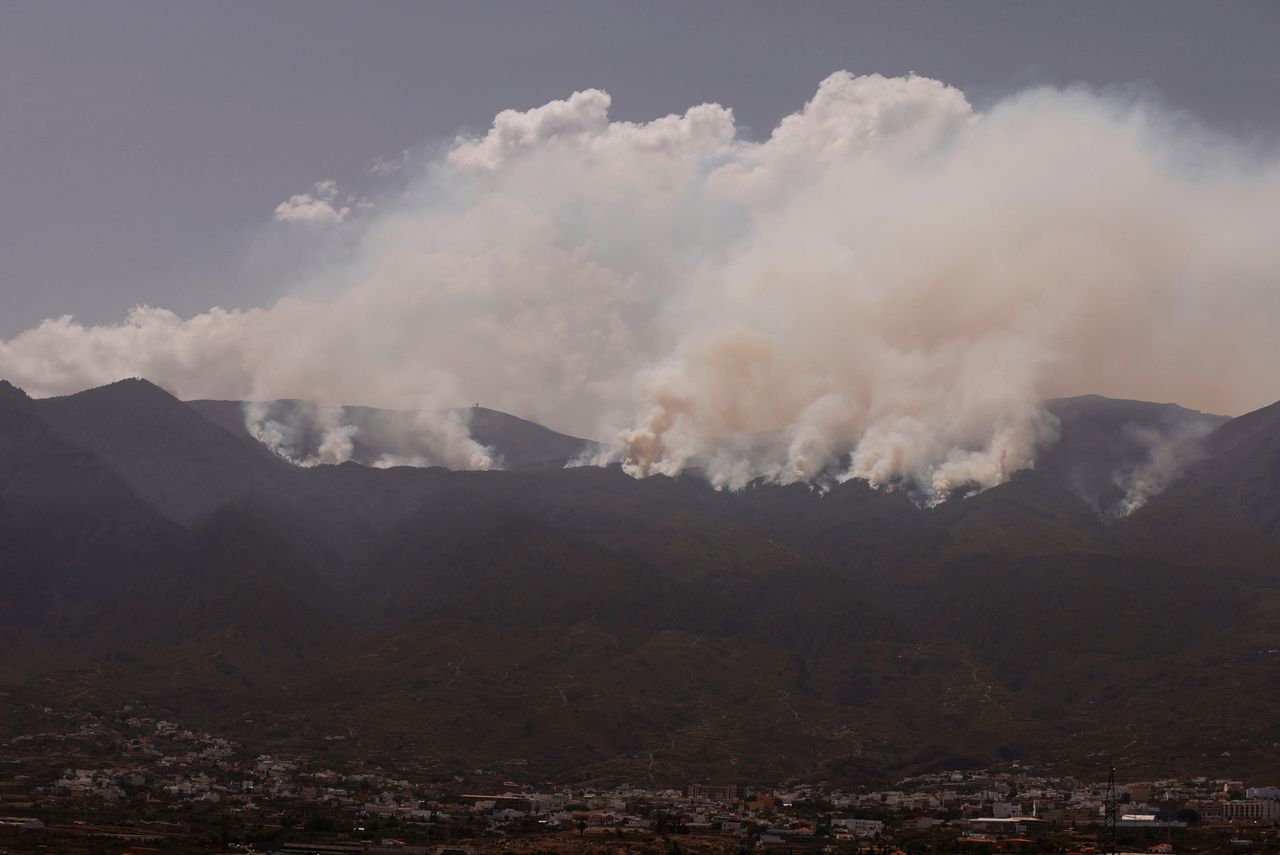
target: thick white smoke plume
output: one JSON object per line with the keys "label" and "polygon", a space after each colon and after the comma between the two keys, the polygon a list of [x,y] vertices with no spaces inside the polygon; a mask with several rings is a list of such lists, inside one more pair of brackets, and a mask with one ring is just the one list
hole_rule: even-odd
{"label": "thick white smoke plume", "polygon": [[[271,225],[276,230],[328,228],[358,251],[337,271],[330,260],[305,273],[306,293],[249,312],[214,309],[190,319],[142,306],[117,325],[86,326],[58,317],[0,344],[0,374],[37,393],[54,394],[141,374],[185,397],[280,398],[407,407],[446,388],[568,431],[618,441],[616,456],[636,476],[702,466],[716,483],[732,487],[761,476],[784,482],[855,478],[914,489],[930,500],[998,483],[1033,461],[1057,429],[1041,399],[1084,392],[1179,402],[1209,411],[1238,412],[1275,399],[1273,367],[1280,363],[1280,245],[1273,233],[1280,202],[1280,163],[1142,101],[1046,88],[1023,92],[977,114],[959,90],[927,78],[835,75],[763,142],[740,138],[730,109],[706,104],[644,124],[610,121],[608,94],[591,89],[531,110],[501,112],[488,132],[407,166],[404,192],[345,213]],[[342,456],[346,440],[339,430],[326,454]],[[284,204],[287,211],[316,210],[301,198]],[[310,199],[338,197],[327,182]]]}
{"label": "thick white smoke plume", "polygon": [[[271,404],[255,402],[245,404],[245,426],[248,433],[277,455],[299,466],[309,467],[324,464],[340,464],[351,460],[354,444],[353,437],[359,432],[356,426],[343,423],[343,410],[339,407],[316,407],[309,403],[289,408],[286,412],[273,415]],[[318,434],[314,453],[310,451],[309,435],[313,433]]]}

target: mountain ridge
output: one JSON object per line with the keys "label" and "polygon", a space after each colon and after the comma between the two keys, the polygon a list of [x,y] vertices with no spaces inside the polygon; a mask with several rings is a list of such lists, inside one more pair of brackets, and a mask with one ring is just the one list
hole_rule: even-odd
{"label": "mountain ridge", "polygon": [[[1265,524],[1280,501],[1280,422],[1266,413],[1235,423],[1158,405],[1090,398],[1057,403],[1066,450],[998,487],[928,508],[855,480],[826,491],[757,482],[738,492],[718,491],[696,474],[635,480],[614,467],[530,466],[501,471],[289,465],[164,392],[134,383],[67,399],[34,399],[0,384],[0,570],[15,598],[2,623],[4,704],[140,703],[268,747],[288,731],[298,746],[332,723],[361,734],[351,750],[397,750],[465,770],[522,756],[531,772],[594,779],[711,775],[735,780],[881,775],[1011,759],[1077,769],[1098,750],[1135,768],[1185,770],[1230,747],[1273,737],[1263,685],[1280,685],[1280,664],[1248,652],[1278,646],[1269,602],[1280,601],[1280,535]],[[1080,488],[1147,460],[1143,430],[1217,420],[1183,475],[1133,513],[1110,522]],[[1220,701],[1224,691],[1237,701],[1219,716],[1231,737],[1198,732],[1194,711]],[[1243,751],[1220,765],[1238,771],[1267,761]],[[251,727],[228,712],[246,704],[262,711]],[[425,714],[434,722],[431,736],[409,737]],[[1219,663],[1240,662],[1228,683]],[[1138,432],[1110,441],[1128,423]]]}
{"label": "mountain ridge", "polygon": [[[467,428],[471,437],[482,446],[494,449],[503,468],[533,468],[563,465],[579,457],[592,454],[599,445],[593,441],[563,434],[532,421],[477,405],[466,409],[443,411],[443,415],[457,416]],[[298,398],[257,402],[258,407],[278,418],[287,419],[322,409],[340,412],[341,423],[355,428],[352,460],[370,465],[382,455],[408,456],[403,439],[419,430],[414,424],[421,414],[413,411],[357,406],[320,407]],[[246,410],[250,402],[198,399],[184,403],[234,436],[259,446],[246,427]],[[303,456],[316,454],[318,443],[314,438]]]}

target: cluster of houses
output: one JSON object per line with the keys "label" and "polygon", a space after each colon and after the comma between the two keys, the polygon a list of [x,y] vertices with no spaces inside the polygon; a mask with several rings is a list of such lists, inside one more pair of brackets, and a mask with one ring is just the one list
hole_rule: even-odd
{"label": "cluster of houses", "polygon": [[[62,734],[28,734],[0,744],[0,760],[10,773],[0,778],[0,848],[11,847],[14,835],[91,832],[128,839],[198,838],[207,828],[257,829],[276,851],[300,851],[299,846],[389,847],[472,849],[510,845],[516,839],[608,840],[612,846],[696,839],[722,841],[727,853],[747,849],[777,853],[883,851],[924,841],[1002,850],[1041,843],[1052,835],[1081,853],[1100,847],[1107,832],[1128,834],[1171,852],[1174,832],[1221,833],[1235,841],[1273,842],[1280,822],[1280,788],[1204,778],[1133,782],[1116,786],[1036,773],[1016,766],[989,772],[945,772],[908,778],[892,788],[844,787],[815,783],[754,786],[730,784],[572,786],[504,780],[493,772],[446,778],[412,769],[387,769],[365,763],[336,764],[311,753],[246,754],[236,741],[167,721],[133,716],[110,722],[88,718]],[[59,739],[84,746],[96,741],[108,761],[92,767],[56,768]],[[240,852],[265,844],[246,833]],[[77,811],[94,818],[75,826]],[[147,817],[146,829],[137,827],[138,816]]]}

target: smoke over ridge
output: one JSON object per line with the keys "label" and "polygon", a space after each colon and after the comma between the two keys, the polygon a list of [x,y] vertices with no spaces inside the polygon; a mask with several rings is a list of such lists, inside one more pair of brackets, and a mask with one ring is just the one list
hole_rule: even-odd
{"label": "smoke over ridge", "polygon": [[[611,455],[637,477],[701,466],[716,484],[736,488],[755,478],[820,483],[853,478],[914,490],[930,501],[1000,483],[1035,459],[1057,430],[1043,398],[1089,391],[1235,412],[1275,399],[1273,366],[1280,363],[1280,247],[1273,230],[1280,204],[1280,164],[1143,100],[1045,88],[1022,92],[978,114],[959,90],[929,78],[839,74],[824,79],[813,98],[759,143],[739,136],[731,109],[710,103],[646,123],[611,121],[607,93],[590,89],[528,111],[503,111],[488,132],[410,161],[403,191],[330,215],[315,205],[339,194],[327,179],[301,215],[266,226],[285,236],[320,230],[357,248],[343,264],[303,271],[311,287],[265,307],[180,317],[157,307],[137,307],[119,324],[87,326],[62,316],[0,343],[0,373],[37,394],[59,394],[137,374],[160,382],[182,397],[281,398],[427,409],[421,403],[475,400],[618,443]],[[1159,486],[1181,454],[1153,452],[1152,469],[1125,485],[1135,501]],[[322,457],[350,457],[351,432],[333,423]],[[485,456],[462,444],[451,465],[483,467]],[[279,426],[255,419],[264,442],[286,443]]]}
{"label": "smoke over ridge", "polygon": [[1209,424],[1188,421],[1172,426],[1165,430],[1129,426],[1126,432],[1147,448],[1146,457],[1135,465],[1113,473],[1114,484],[1125,492],[1119,502],[1107,512],[1107,517],[1116,518],[1128,516],[1143,507],[1150,499],[1164,490],[1186,466],[1199,460],[1203,454],[1200,443],[1211,431]]}
{"label": "smoke over ridge", "polygon": [[[439,410],[426,403],[414,412],[368,412],[361,418],[338,406],[320,407],[306,401],[246,402],[243,407],[245,431],[278,456],[298,466],[334,465],[355,461],[378,468],[442,466],[454,469],[486,470],[499,467],[492,450],[471,438],[468,421],[457,411]],[[357,454],[356,443],[367,439],[379,448],[392,448],[373,455]]]}

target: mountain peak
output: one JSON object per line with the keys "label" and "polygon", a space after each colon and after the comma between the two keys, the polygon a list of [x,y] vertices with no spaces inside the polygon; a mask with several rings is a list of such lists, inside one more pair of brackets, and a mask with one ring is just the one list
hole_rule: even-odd
{"label": "mountain peak", "polygon": [[177,398],[160,386],[144,378],[135,377],[123,379],[66,396],[68,399],[91,400],[113,399],[124,402],[139,403],[165,400],[178,402]]}
{"label": "mountain peak", "polygon": [[4,379],[0,379],[0,401],[26,401],[30,399],[24,390]]}
{"label": "mountain peak", "polygon": [[96,453],[125,477],[126,482],[144,499],[172,519],[187,522],[245,492],[252,485],[268,482],[272,468],[285,467],[284,462],[266,459],[160,387],[146,380],[128,379],[68,396],[35,400],[33,410],[64,441]]}

